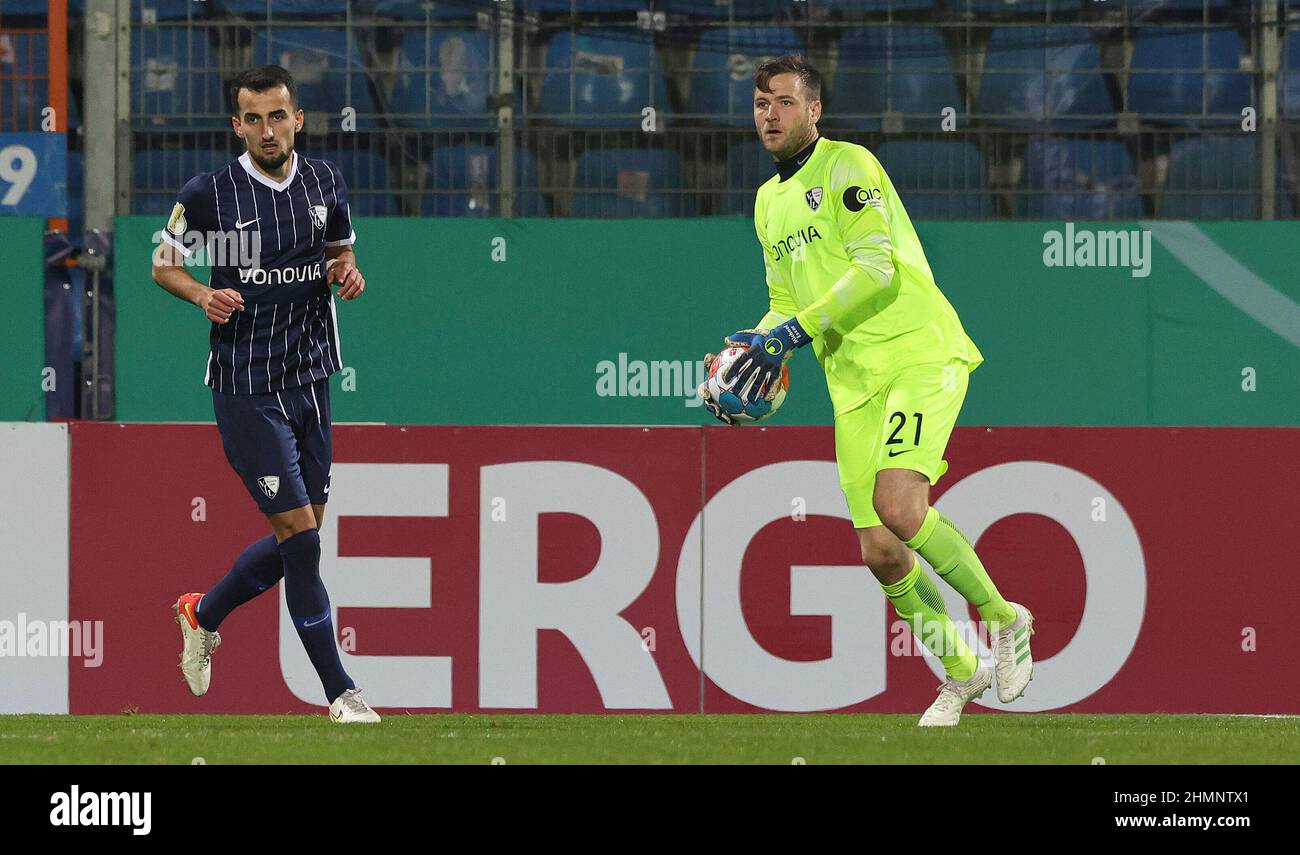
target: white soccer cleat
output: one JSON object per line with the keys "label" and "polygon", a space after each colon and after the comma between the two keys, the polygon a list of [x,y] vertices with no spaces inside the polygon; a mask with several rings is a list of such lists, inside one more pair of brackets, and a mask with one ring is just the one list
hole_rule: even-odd
{"label": "white soccer cleat", "polygon": [[963,707],[970,701],[979,697],[992,685],[993,673],[988,667],[981,664],[971,678],[962,682],[948,677],[939,689],[939,696],[925,712],[918,723],[919,727],[936,727],[955,726],[959,723]]}
{"label": "white soccer cleat", "polygon": [[1030,638],[1033,633],[1033,615],[1026,607],[1015,603],[1010,603],[1017,615],[1016,622],[994,633],[992,637],[995,663],[998,700],[1003,703],[1009,703],[1022,696],[1032,678],[1033,664],[1030,648]]}
{"label": "white soccer cleat", "polygon": [[197,605],[203,594],[189,593],[180,597],[174,605],[175,618],[181,629],[182,637],[182,650],[180,656],[180,666],[184,679],[190,690],[196,696],[202,696],[208,691],[211,677],[211,653],[222,643],[219,632],[205,630],[197,621]]}
{"label": "white soccer cleat", "polygon": [[329,709],[330,718],[337,723],[379,723],[382,719],[366,702],[361,696],[361,688],[353,688],[346,691],[332,702]]}

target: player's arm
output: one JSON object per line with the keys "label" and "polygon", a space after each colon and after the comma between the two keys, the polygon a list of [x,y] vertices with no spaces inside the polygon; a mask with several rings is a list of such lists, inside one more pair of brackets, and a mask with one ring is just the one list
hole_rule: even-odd
{"label": "player's arm", "polygon": [[327,246],[325,251],[326,259],[326,282],[339,285],[339,295],[342,300],[353,300],[365,290],[365,281],[356,265],[356,254],[350,245]]}
{"label": "player's arm", "polygon": [[339,295],[342,300],[351,300],[361,295],[365,287],[365,281],[356,265],[356,257],[353,247],[356,235],[350,216],[347,187],[340,170],[330,166],[334,182],[334,204],[327,216],[325,231],[326,282],[339,285]]}
{"label": "player's arm", "polygon": [[215,323],[225,324],[234,312],[243,310],[243,297],[233,289],[213,289],[195,279],[185,267],[185,261],[198,246],[186,246],[186,241],[190,240],[186,212],[201,210],[201,177],[192,180],[183,187],[151,259],[151,278],[161,287],[169,293],[202,309],[206,317]]}
{"label": "player's arm", "polygon": [[850,266],[826,292],[796,314],[794,319],[813,339],[850,316],[856,324],[875,312],[868,305],[892,285],[895,272],[890,224],[887,216],[886,185],[880,166],[870,154],[862,149],[853,148],[844,150],[830,170],[829,181],[834,214]]}

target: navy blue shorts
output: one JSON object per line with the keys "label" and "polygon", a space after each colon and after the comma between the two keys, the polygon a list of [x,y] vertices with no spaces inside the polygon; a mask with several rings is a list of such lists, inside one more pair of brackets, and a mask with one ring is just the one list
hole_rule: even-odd
{"label": "navy blue shorts", "polygon": [[264,514],[280,513],[310,504],[323,504],[327,502],[332,459],[331,422],[328,379],[271,394],[251,395],[232,395],[213,391],[214,412],[227,458]]}

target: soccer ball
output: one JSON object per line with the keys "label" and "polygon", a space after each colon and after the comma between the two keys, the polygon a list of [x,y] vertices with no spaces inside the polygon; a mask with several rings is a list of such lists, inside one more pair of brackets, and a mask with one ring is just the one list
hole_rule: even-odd
{"label": "soccer ball", "polygon": [[748,350],[744,347],[728,347],[716,356],[708,368],[707,387],[712,398],[719,403],[720,407],[738,422],[754,422],[771,416],[781,407],[789,388],[789,368],[783,365],[777,384],[776,394],[770,402],[762,399],[753,402],[742,409],[738,390],[734,388],[737,381],[723,383],[722,376],[727,368]]}

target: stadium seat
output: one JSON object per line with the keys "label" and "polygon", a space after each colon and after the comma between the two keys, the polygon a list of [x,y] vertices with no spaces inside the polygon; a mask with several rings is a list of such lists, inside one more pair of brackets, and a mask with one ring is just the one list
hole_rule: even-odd
{"label": "stadium seat", "polygon": [[42,111],[48,103],[48,37],[46,33],[19,32],[0,32],[0,132],[32,132],[41,130]]}
{"label": "stadium seat", "polygon": [[575,13],[579,15],[590,15],[610,13],[635,13],[636,11],[648,9],[651,5],[645,0],[517,0],[516,5],[525,11],[552,14]]}
{"label": "stadium seat", "polygon": [[[938,4],[938,0],[811,0],[810,4],[815,11],[823,10],[841,12],[848,14],[867,12],[907,11],[927,10],[935,8]],[[952,0],[948,1],[951,8]]]}
{"label": "stadium seat", "polygon": [[1109,97],[1101,70],[1099,54],[1088,30],[1079,27],[1000,28],[993,31],[988,46],[975,111],[995,124],[1021,128],[1060,127],[1093,127],[1113,122],[1114,107]]}
{"label": "stadium seat", "polygon": [[212,2],[196,2],[192,0],[131,0],[132,21],[152,20],[161,21],[173,21],[191,19],[206,18],[212,9]]}
{"label": "stadium seat", "polygon": [[1291,118],[1300,116],[1300,29],[1295,29],[1288,32],[1283,43],[1283,53],[1279,71],[1278,92],[1278,107],[1280,115]]}
{"label": "stadium seat", "polygon": [[[456,146],[444,146],[436,149],[429,163],[429,192],[424,195],[421,213],[426,216],[502,216],[497,207],[497,149],[493,146],[465,144]],[[538,190],[538,176],[533,156],[527,148],[515,147],[514,216],[545,216],[547,212],[542,195]]]}
{"label": "stadium seat", "polygon": [[251,18],[267,18],[269,14],[272,19],[280,19],[286,17],[321,17],[346,14],[349,0],[211,0],[228,13]]}
{"label": "stadium seat", "polygon": [[389,107],[397,124],[410,127],[452,127],[471,128],[488,127],[492,122],[488,101],[493,85],[492,39],[487,32],[474,30],[430,30],[420,29],[406,32],[399,57],[399,68]]}
{"label": "stadium seat", "polygon": [[792,4],[787,0],[717,0],[659,0],[655,8],[670,13],[721,21],[731,19],[757,19],[781,16],[792,11]]}
{"label": "stadium seat", "polygon": [[494,5],[492,0],[354,0],[354,14],[372,15],[409,20],[464,20],[475,19],[479,11],[490,11]]}
{"label": "stadium seat", "polygon": [[259,64],[277,64],[289,69],[297,82],[300,104],[304,110],[321,112],[328,116],[331,128],[338,129],[341,111],[347,106],[356,109],[358,127],[374,126],[376,110],[357,43],[341,28],[276,27],[254,32],[254,61]]}
{"label": "stadium seat", "polygon": [[136,150],[134,155],[132,184],[135,189],[132,198],[132,213],[163,216],[170,212],[182,186],[197,174],[214,171],[234,158],[227,150],[195,149],[176,149],[154,150]]}
{"label": "stadium seat", "polygon": [[[1148,30],[1136,37],[1128,84],[1128,108],[1153,121],[1165,124],[1235,124],[1240,122],[1242,108],[1252,104],[1251,74],[1238,70],[1244,46],[1236,31],[1216,30],[1204,32],[1163,32]],[[1202,114],[1222,114],[1220,119],[1205,119]]]}
{"label": "stadium seat", "polygon": [[911,219],[972,219],[988,217],[993,212],[986,186],[985,166],[978,147],[970,142],[922,141],[886,141],[875,153],[888,173]]}
{"label": "stadium seat", "polygon": [[727,151],[727,183],[721,208],[723,214],[753,216],[757,189],[775,174],[774,159],[758,140],[742,142],[733,142]]}
{"label": "stadium seat", "polygon": [[803,51],[796,31],[785,28],[757,27],[753,28],[719,28],[706,30],[699,38],[692,63],[686,109],[689,114],[706,116],[715,121],[730,125],[753,125],[753,76],[755,67],[766,58]]}
{"label": "stadium seat", "polygon": [[694,213],[693,198],[681,192],[680,162],[675,152],[660,150],[611,149],[585,152],[577,159],[572,200],[572,215],[576,217],[599,218],[689,216]]}
{"label": "stadium seat", "polygon": [[649,34],[591,30],[583,33],[560,32],[553,35],[546,51],[546,72],[543,80],[539,111],[546,120],[565,125],[639,128],[642,108],[654,107],[662,112],[668,107],[666,86],[654,56]]}
{"label": "stadium seat", "polygon": [[939,29],[919,27],[872,27],[846,30],[839,42],[837,69],[828,105],[830,122],[836,126],[849,126],[861,129],[877,129],[881,125],[877,118],[846,118],[856,115],[875,115],[888,111],[937,120],[944,107],[958,108],[962,105],[947,48]]}
{"label": "stadium seat", "polygon": [[1142,215],[1138,184],[1132,161],[1124,144],[1114,140],[1095,139],[1071,140],[1050,137],[1032,140],[1026,150],[1017,210],[1020,216],[1043,219],[1136,219]]}
{"label": "stadium seat", "polygon": [[[1045,12],[1048,6],[1047,0],[946,0],[945,8],[951,12],[967,12],[987,14],[1001,13],[1011,15],[1019,15]],[[1088,0],[1050,0],[1053,12],[1075,11]]]}
{"label": "stadium seat", "polygon": [[1168,172],[1159,213],[1162,218],[1209,220],[1234,219],[1252,219],[1258,216],[1258,191],[1256,139],[1242,136],[1207,136],[1179,140],[1171,147]]}
{"label": "stadium seat", "polygon": [[143,27],[131,29],[132,69],[132,114],[146,124],[170,127],[228,127],[229,109],[222,91],[221,80],[206,34],[203,30],[186,27]]}
{"label": "stadium seat", "polygon": [[400,213],[391,189],[387,160],[381,155],[366,149],[349,149],[327,154],[324,158],[337,165],[347,186],[350,212],[355,216],[390,216]]}

